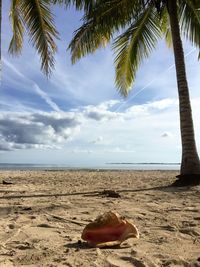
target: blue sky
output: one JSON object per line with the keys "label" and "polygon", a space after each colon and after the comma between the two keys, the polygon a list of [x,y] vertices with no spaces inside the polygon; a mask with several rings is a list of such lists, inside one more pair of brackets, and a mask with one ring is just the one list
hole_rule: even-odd
{"label": "blue sky", "polygon": [[[70,166],[95,165],[101,165],[107,162],[180,162],[181,151],[177,94],[175,71],[172,51],[167,48],[162,39],[157,48],[150,58],[145,61],[138,72],[136,81],[130,95],[125,99],[117,92],[114,82],[115,71],[113,63],[114,59],[113,52],[109,46],[81,60],[74,65],[71,64],[69,51],[66,50],[75,29],[81,24],[80,20],[81,14],[76,12],[72,8],[67,11],[58,7],[54,9],[56,24],[60,33],[60,39],[58,43],[58,50],[54,72],[49,80],[40,72],[40,59],[25,37],[22,55],[18,57],[12,57],[7,52],[11,35],[11,31],[8,18],[9,8],[9,1],[3,1],[3,30],[2,37],[3,43],[2,52],[3,56],[1,89],[0,94],[0,163],[30,163],[53,164],[66,164]],[[185,57],[193,111],[197,145],[200,152],[200,127],[199,118],[200,92],[199,88],[200,80],[200,64],[197,59],[199,53],[189,44],[184,42]]]}

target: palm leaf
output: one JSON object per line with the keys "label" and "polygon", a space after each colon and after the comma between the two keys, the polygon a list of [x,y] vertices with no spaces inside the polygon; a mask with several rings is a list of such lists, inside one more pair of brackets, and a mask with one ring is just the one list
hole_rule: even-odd
{"label": "palm leaf", "polygon": [[144,58],[148,56],[153,49],[154,49],[158,39],[161,35],[161,31],[159,27],[159,19],[157,14],[152,7],[148,7],[132,25],[122,34],[115,40],[113,47],[117,55],[115,59],[116,69],[116,83],[117,87],[122,95],[127,96],[133,82],[135,78],[137,69]]}
{"label": "palm leaf", "polygon": [[12,34],[13,34],[12,38],[10,42],[9,48],[9,52],[12,54],[19,54],[21,51],[23,43],[23,39],[24,27],[21,18],[19,8],[19,0],[12,0],[10,10],[10,17],[12,28]]}
{"label": "palm leaf", "polygon": [[200,5],[199,1],[185,0],[184,0],[181,6],[180,7],[180,24],[181,32],[184,36],[184,37],[192,42],[192,44],[200,48]]}
{"label": "palm leaf", "polygon": [[[130,24],[134,17],[136,17],[138,13],[138,7],[135,3],[139,1],[121,0],[102,0],[100,1],[96,1],[95,5],[87,12],[84,18],[84,24],[76,31],[72,40],[69,46],[72,54],[72,62],[75,63],[79,59],[89,53],[92,53],[101,47],[105,47],[105,46],[111,39],[114,32],[119,30],[124,27],[128,24]],[[135,11],[137,7],[137,12]]]}
{"label": "palm leaf", "polygon": [[131,0],[100,0],[102,1],[97,1],[92,10],[86,14],[87,20],[91,19],[100,25],[105,28],[109,26],[112,30],[113,31],[117,31],[127,27],[129,25],[142,13],[144,8],[141,0],[129,1]]}
{"label": "palm leaf", "polygon": [[67,7],[71,6],[69,5],[74,5],[78,11],[79,10],[84,9],[86,11],[92,10],[90,9],[93,8],[94,3],[95,5],[96,0],[51,0],[51,3],[56,4],[65,5]]}
{"label": "palm leaf", "polygon": [[163,8],[160,20],[161,28],[162,31],[164,35],[164,37],[168,47],[171,48],[172,46],[172,39],[171,30],[169,25],[170,25],[168,13],[166,6],[165,8]]}
{"label": "palm leaf", "polygon": [[91,22],[86,23],[75,32],[75,35],[71,42],[69,46],[69,48],[71,51],[71,57],[73,65],[78,59],[79,59],[89,53],[93,53],[94,52],[100,47],[105,47],[107,43],[108,43],[112,36],[111,32],[109,31],[103,33],[98,24],[94,24],[92,20]]}
{"label": "palm leaf", "polygon": [[55,28],[54,23],[53,17],[49,7],[49,0],[28,0],[24,1],[20,1],[21,5],[20,4],[20,9],[23,19],[23,21],[27,27],[30,38],[30,40],[40,55],[41,59],[41,68],[45,73],[48,76],[51,72],[54,65],[54,55],[56,51],[56,45],[54,39],[58,37],[58,33]]}

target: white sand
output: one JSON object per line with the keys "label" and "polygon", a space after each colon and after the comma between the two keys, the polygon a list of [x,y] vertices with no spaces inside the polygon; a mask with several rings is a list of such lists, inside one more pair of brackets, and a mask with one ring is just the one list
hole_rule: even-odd
{"label": "white sand", "polygon": [[[180,266],[195,267],[200,266],[200,186],[188,188],[169,188],[164,186],[171,184],[177,172],[167,171],[123,171],[89,172],[83,171],[63,172],[65,171],[55,172],[5,171],[0,171],[0,267],[21,266],[42,266],[60,267],[64,266],[79,267],[131,267]],[[86,243],[80,240],[81,233],[85,225],[102,213],[109,210],[116,211],[124,216],[138,227],[141,235],[139,240],[129,238],[121,247],[100,249],[88,247]],[[98,193],[106,189],[113,189],[120,193],[121,198],[110,198]],[[2,184],[3,180],[13,182],[9,185]],[[85,195],[84,192],[92,192]]]}

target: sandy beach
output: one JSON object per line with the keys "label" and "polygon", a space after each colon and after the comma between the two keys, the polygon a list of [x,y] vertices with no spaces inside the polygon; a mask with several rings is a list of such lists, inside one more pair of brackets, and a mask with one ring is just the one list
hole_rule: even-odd
{"label": "sandy beach", "polygon": [[[76,267],[131,267],[182,266],[195,267],[200,266],[200,186],[182,188],[168,187],[175,179],[177,172],[173,171],[0,171],[0,267],[23,266],[33,267],[37,266],[60,267],[65,266]],[[110,210],[117,212],[136,225],[140,233],[140,239],[130,239],[126,241],[119,247],[104,248],[102,249],[89,247],[81,238],[82,229],[100,214]],[[103,190],[114,190],[119,193],[121,197],[115,198],[110,196]]]}

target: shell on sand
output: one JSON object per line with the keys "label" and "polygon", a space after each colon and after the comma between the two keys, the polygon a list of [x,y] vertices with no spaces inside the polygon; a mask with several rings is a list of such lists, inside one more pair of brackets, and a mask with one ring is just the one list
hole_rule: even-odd
{"label": "shell on sand", "polygon": [[98,247],[102,247],[119,245],[120,244],[125,240],[132,237],[139,238],[139,234],[138,230],[135,225],[129,222],[124,218],[120,217],[120,215],[116,213],[109,211],[99,216],[92,222],[87,225],[83,230],[81,238],[89,243],[90,245]]}

